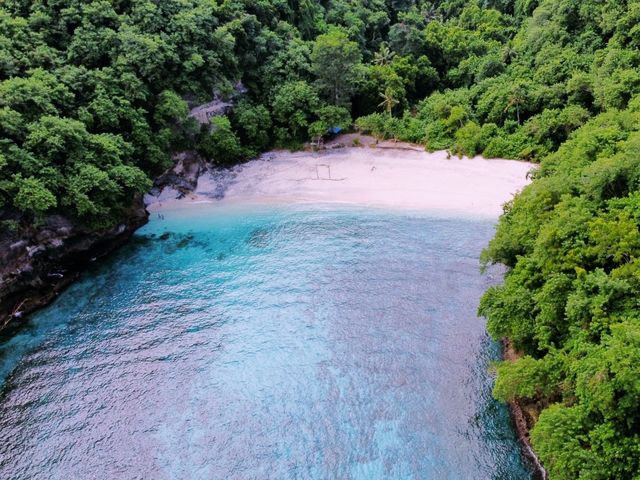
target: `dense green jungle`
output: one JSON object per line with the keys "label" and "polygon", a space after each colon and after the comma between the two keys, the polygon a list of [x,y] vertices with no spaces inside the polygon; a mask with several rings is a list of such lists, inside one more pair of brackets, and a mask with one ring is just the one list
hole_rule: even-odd
{"label": "dense green jungle", "polygon": [[[483,253],[483,263],[503,263],[509,268],[504,283],[486,291],[479,308],[494,339],[508,338],[520,358],[498,364],[494,396],[503,401],[519,400],[532,414],[531,443],[553,480],[640,479],[640,1],[636,0],[250,0],[3,0],[0,9],[0,237],[36,227],[48,214],[62,214],[97,230],[115,224],[125,213],[134,197],[150,189],[153,179],[172,164],[172,152],[192,150],[216,165],[233,165],[274,147],[298,148],[334,127],[424,145],[427,150],[448,149],[454,155],[517,159],[539,162],[531,183],[505,207],[494,238]],[[203,126],[187,115],[192,107],[216,98],[233,99],[232,109]]]}

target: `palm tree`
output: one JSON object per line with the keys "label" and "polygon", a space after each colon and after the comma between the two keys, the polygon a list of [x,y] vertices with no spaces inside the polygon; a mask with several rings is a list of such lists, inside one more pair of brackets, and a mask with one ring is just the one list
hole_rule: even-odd
{"label": "palm tree", "polygon": [[379,107],[383,107],[389,116],[391,116],[392,109],[399,103],[399,100],[395,98],[395,93],[391,87],[387,87],[384,93],[381,92],[379,95],[383,100],[379,105]]}
{"label": "palm tree", "polygon": [[505,46],[502,51],[502,59],[504,63],[508,65],[509,64],[517,57],[517,52],[513,46],[513,44],[511,40],[505,45]]}
{"label": "palm tree", "polygon": [[525,104],[526,100],[526,91],[522,85],[516,85],[513,89],[511,93],[508,98],[508,103],[504,111],[505,113],[514,106],[516,110],[518,124],[521,124],[520,111],[520,107]]}
{"label": "palm tree", "polygon": [[374,54],[374,58],[373,62],[377,65],[387,65],[392,61],[395,56],[395,52],[391,51],[387,45],[381,45],[380,50]]}
{"label": "palm tree", "polygon": [[427,24],[431,22],[432,21],[438,20],[442,20],[441,16],[438,13],[436,5],[435,5],[431,3],[427,6],[423,7],[422,13]]}

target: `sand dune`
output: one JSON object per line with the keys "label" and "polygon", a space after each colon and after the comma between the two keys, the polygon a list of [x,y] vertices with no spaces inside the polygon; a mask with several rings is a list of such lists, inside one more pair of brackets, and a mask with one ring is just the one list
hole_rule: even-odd
{"label": "sand dune", "polygon": [[534,166],[530,163],[507,160],[488,160],[481,158],[447,158],[446,152],[430,153],[412,150],[362,147],[364,148],[345,148],[317,153],[301,152],[271,152],[255,160],[227,171],[217,172],[200,178],[196,192],[180,200],[165,200],[148,205],[151,212],[163,208],[184,206],[198,202],[235,203],[342,203],[366,206],[467,215],[497,217],[502,211],[502,205],[528,183],[527,174]]}

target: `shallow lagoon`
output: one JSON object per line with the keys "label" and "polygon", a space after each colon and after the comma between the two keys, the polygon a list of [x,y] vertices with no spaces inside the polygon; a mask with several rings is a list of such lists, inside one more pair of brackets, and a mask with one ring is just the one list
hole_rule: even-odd
{"label": "shallow lagoon", "polygon": [[500,354],[474,312],[483,289],[499,279],[497,271],[481,276],[477,256],[493,234],[493,221],[335,207],[229,207],[203,206],[157,213],[126,248],[95,266],[48,308],[34,315],[27,326],[0,344],[0,372],[5,380],[0,397],[0,478],[85,479],[247,479],[252,478],[351,479],[529,479],[506,408],[491,399],[490,362]]}

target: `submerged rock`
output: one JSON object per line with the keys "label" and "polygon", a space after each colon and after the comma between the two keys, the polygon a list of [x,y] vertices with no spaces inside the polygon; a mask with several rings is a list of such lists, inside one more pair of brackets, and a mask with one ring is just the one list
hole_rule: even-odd
{"label": "submerged rock", "polygon": [[247,243],[252,246],[259,248],[265,248],[269,244],[270,238],[270,231],[263,229],[257,229],[252,231],[248,239],[247,238]]}

